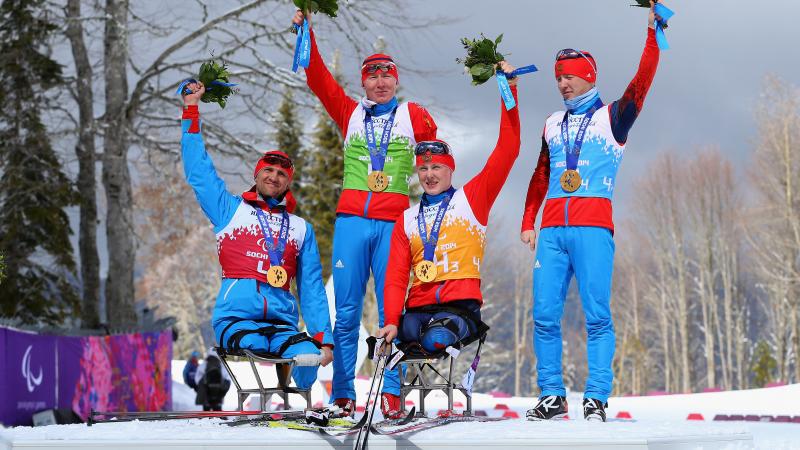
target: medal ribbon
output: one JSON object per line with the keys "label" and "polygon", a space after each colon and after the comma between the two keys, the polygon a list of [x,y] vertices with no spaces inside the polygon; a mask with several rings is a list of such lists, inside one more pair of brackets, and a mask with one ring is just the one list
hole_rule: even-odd
{"label": "medal ribbon", "polygon": [[262,209],[256,207],[257,218],[263,233],[270,260],[270,266],[281,266],[281,263],[288,238],[289,224],[289,216],[285,208],[282,212],[282,218],[278,237],[274,238],[266,215]]}
{"label": "medal ribbon", "polygon": [[661,17],[661,20],[656,20],[656,39],[660,50],[666,50],[670,48],[665,35],[664,28],[667,24],[667,21],[674,15],[673,11],[659,3],[655,3],[654,12]]}
{"label": "medal ribbon", "polygon": [[500,93],[505,105],[506,110],[512,110],[516,105],[516,103],[511,92],[509,83],[508,82],[508,78],[514,78],[518,75],[539,71],[535,65],[529,65],[527,66],[521,67],[507,74],[499,70],[495,73]]}
{"label": "medal ribbon", "polygon": [[370,155],[371,165],[373,171],[381,171],[384,169],[386,154],[387,156],[389,142],[391,137],[391,132],[397,108],[392,111],[383,129],[380,145],[380,149],[378,149],[375,142],[373,116],[367,111],[364,118],[365,136],[366,142]]}
{"label": "medal ribbon", "polygon": [[424,198],[420,205],[420,209],[417,217],[418,227],[421,239],[423,243],[423,256],[424,260],[433,262],[434,258],[435,250],[438,240],[441,224],[448,207],[449,203],[455,192],[455,189],[451,187],[448,191],[444,198],[440,203],[435,219],[431,227],[430,234],[426,233],[426,225],[424,215],[423,207],[428,206],[428,202]]}
{"label": "medal ribbon", "polygon": [[294,24],[294,28],[297,33],[296,43],[293,61],[292,71],[297,73],[298,67],[308,68],[310,60],[310,36],[309,27],[307,19],[304,19],[302,26]]}
{"label": "medal ribbon", "polygon": [[581,149],[584,137],[593,115],[597,110],[603,106],[602,101],[598,98],[594,104],[585,114],[579,126],[574,145],[570,147],[569,142],[568,126],[569,120],[569,111],[566,111],[561,124],[561,135],[563,144],[565,148],[567,166],[567,170],[573,170],[577,169]]}

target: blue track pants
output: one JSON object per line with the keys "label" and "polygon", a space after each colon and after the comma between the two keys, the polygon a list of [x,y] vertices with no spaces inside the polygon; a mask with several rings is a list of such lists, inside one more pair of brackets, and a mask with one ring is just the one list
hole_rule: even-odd
{"label": "blue track pants", "polygon": [[[336,303],[336,319],[333,331],[334,349],[332,392],[331,399],[344,398],[356,399],[354,383],[359,331],[366,288],[371,269],[374,278],[380,328],[384,325],[383,295],[386,269],[388,262],[390,242],[394,222],[364,218],[359,216],[339,215],[335,221],[332,256],[334,287]],[[400,382],[397,373],[393,371],[385,374],[383,391],[397,395],[400,393]]]}
{"label": "blue track pants", "polygon": [[615,337],[610,308],[611,285],[615,247],[610,230],[598,227],[560,226],[542,229],[539,236],[533,275],[533,294],[534,344],[537,361],[538,382],[542,396],[553,395],[566,396],[562,373],[562,346],[561,319],[567,292],[573,273],[576,277],[586,321],[587,341],[588,376],[584,396],[605,402],[611,393],[613,377],[612,364],[615,348]]}

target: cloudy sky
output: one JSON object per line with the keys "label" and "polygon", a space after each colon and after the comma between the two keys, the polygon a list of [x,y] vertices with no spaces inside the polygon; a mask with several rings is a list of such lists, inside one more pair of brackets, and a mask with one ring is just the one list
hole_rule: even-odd
{"label": "cloudy sky", "polygon": [[[454,60],[465,53],[458,40],[463,36],[473,37],[482,32],[489,37],[504,33],[500,49],[515,66],[536,64],[541,70],[520,80],[520,109],[523,130],[521,154],[492,214],[510,228],[517,231],[528,183],[540,149],[540,135],[546,115],[563,107],[551,70],[556,51],[567,46],[591,51],[599,64],[598,89],[606,103],[618,99],[636,71],[646,37],[647,10],[629,7],[630,0],[545,0],[527,1],[495,0],[447,0],[414,3],[414,14],[427,14],[454,19],[429,29],[396,35],[387,33],[388,50],[399,64],[404,96],[432,108],[440,128],[440,136],[454,145],[458,167],[454,182],[463,183],[480,170],[496,139],[499,114],[498,91],[494,81],[475,88]],[[698,147],[718,145],[739,170],[743,169],[755,144],[754,112],[766,73],[772,73],[797,86],[800,80],[794,46],[800,36],[794,21],[800,11],[800,2],[785,0],[754,2],[676,1],[664,3],[676,12],[666,33],[672,49],[662,52],[659,69],[641,114],[631,133],[615,196],[615,216],[618,220],[630,214],[632,182],[660,152],[668,151],[689,157]],[[357,54],[343,60],[347,80],[357,86]],[[402,71],[404,67],[426,69],[434,75],[417,75]],[[332,50],[332,44],[320,43],[323,55]]]}

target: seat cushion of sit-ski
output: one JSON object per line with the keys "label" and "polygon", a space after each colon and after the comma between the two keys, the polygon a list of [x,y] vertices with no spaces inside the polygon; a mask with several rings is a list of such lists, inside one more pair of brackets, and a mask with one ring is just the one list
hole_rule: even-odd
{"label": "seat cushion of sit-ski", "polygon": [[233,356],[246,358],[250,355],[258,359],[268,360],[272,361],[279,360],[287,362],[292,361],[289,359],[283,358],[279,355],[261,351],[256,351],[248,349],[227,349],[220,347],[215,347],[215,349],[220,356]]}
{"label": "seat cushion of sit-ski", "polygon": [[[402,342],[396,345],[404,354],[400,361],[419,360],[443,359],[449,356],[446,348],[441,349],[434,352],[428,352],[417,342]],[[469,336],[450,346],[457,349],[461,349],[484,337],[489,330],[489,326],[482,322],[477,325],[477,331]]]}

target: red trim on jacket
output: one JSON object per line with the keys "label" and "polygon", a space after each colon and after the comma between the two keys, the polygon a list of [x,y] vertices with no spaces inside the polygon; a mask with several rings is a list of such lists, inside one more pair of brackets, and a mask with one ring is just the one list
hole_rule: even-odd
{"label": "red trim on jacket", "polygon": [[[482,305],[481,279],[453,279],[435,283],[425,283],[412,287],[406,299],[410,277],[411,265],[411,248],[409,239],[405,232],[404,214],[399,214],[391,235],[389,258],[384,288],[384,311],[385,323],[398,326],[404,308],[412,308],[432,304],[468,299],[475,299]],[[504,184],[519,154],[520,142],[520,129],[519,106],[507,112],[501,101],[501,117],[499,137],[495,147],[482,170],[463,186],[463,190],[474,215],[483,225],[487,224],[490,211]],[[512,93],[517,99],[517,87],[511,86]]]}
{"label": "red trim on jacket", "polygon": [[[347,126],[353,112],[358,106],[358,102],[349,97],[330,72],[324,62],[319,52],[313,30],[311,30],[311,54],[309,66],[306,70],[307,84],[312,91],[317,96],[332,119],[337,125],[343,137],[347,136]],[[357,215],[373,219],[393,221],[409,206],[408,196],[396,193],[373,193],[370,197],[370,192],[350,189],[345,189],[340,196],[337,207],[337,213]],[[409,103],[409,111],[416,141],[436,139],[437,127],[432,117],[423,107],[414,103]],[[369,197],[369,204],[365,215],[364,208]]]}

